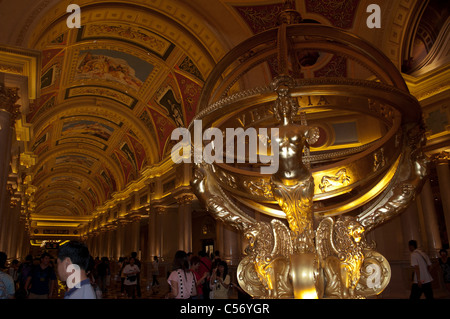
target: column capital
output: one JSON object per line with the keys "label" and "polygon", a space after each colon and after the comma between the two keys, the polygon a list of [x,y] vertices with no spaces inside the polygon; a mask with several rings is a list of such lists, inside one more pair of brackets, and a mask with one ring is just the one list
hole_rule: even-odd
{"label": "column capital", "polygon": [[116,223],[117,226],[121,226],[127,224],[129,221],[126,217],[122,216],[120,217],[113,222]]}
{"label": "column capital", "polygon": [[431,160],[436,164],[448,164],[450,159],[450,152],[444,151],[442,151],[442,152],[434,154],[431,155]]}
{"label": "column capital", "polygon": [[19,88],[10,88],[6,87],[2,84],[0,84],[0,109],[2,109],[6,111],[11,114],[11,126],[13,126],[16,120],[20,113],[20,105],[16,104],[16,103],[20,98],[18,94]]}
{"label": "column capital", "polygon": [[176,197],[177,202],[179,205],[190,204],[194,199],[194,195],[192,194],[183,194],[181,195]]}
{"label": "column capital", "polygon": [[154,207],[156,211],[158,214],[162,214],[162,213],[166,212],[167,208],[163,206],[156,206]]}
{"label": "column capital", "polygon": [[130,221],[130,222],[134,223],[132,222],[140,221],[142,217],[141,216],[141,215],[138,210],[137,212],[135,212],[129,215]]}

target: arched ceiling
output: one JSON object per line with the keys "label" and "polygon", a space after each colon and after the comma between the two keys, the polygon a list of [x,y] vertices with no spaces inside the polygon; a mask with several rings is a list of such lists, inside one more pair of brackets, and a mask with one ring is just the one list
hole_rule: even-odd
{"label": "arched ceiling", "polygon": [[130,1],[126,3],[115,1],[78,1],[81,11],[81,29],[68,29],[66,22],[66,2],[57,3],[36,25],[28,40],[29,46],[42,51],[41,96],[30,108],[26,121],[33,124],[34,138],[30,145],[37,159],[32,182],[37,188],[34,198],[36,214],[77,216],[90,214],[95,208],[111,198],[111,194],[125,189],[127,185],[138,178],[142,170],[161,161],[170,150],[170,134],[174,128],[187,125],[195,114],[203,82],[214,65],[225,51],[197,15],[188,8],[176,7],[169,1],[160,2]]}
{"label": "arched ceiling", "polygon": [[[24,0],[21,11],[16,9],[3,19],[5,33],[0,36],[1,41],[42,51],[41,96],[31,104],[27,120],[33,126],[33,139],[30,143],[30,150],[38,157],[32,172],[32,183],[37,189],[33,199],[36,214],[47,216],[67,216],[72,217],[90,215],[95,209],[138,178],[144,169],[158,164],[169,154],[171,147],[170,135],[174,128],[188,125],[198,110],[197,103],[204,83],[216,63],[234,46],[256,33],[275,26],[277,14],[282,10],[283,1],[221,0],[139,0],[119,1],[79,0],[75,3],[81,7],[81,29],[68,29],[66,22],[68,1],[42,0],[38,1]],[[373,1],[365,0],[328,1],[299,0],[293,2],[303,18],[338,27],[355,33],[380,47],[396,65],[400,65],[400,40],[392,41],[391,28],[376,30],[366,28],[367,6]],[[324,75],[345,76],[352,71],[352,63],[335,55],[320,59],[316,69],[305,70],[313,77]],[[384,6],[383,21],[391,21],[401,11],[415,5],[416,1],[395,1]],[[271,66],[261,70],[263,76],[272,76]],[[407,13],[397,24],[407,24]],[[7,4],[0,2],[0,9]]]}

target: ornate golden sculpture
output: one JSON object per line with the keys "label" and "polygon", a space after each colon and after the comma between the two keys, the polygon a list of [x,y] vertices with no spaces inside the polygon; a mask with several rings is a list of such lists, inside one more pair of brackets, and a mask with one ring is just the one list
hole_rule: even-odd
{"label": "ornate golden sculpture", "polygon": [[[279,170],[273,175],[258,174],[252,167],[227,165],[223,163],[195,164],[194,177],[191,183],[194,193],[215,218],[239,230],[249,242],[245,255],[238,267],[238,280],[242,288],[255,298],[363,298],[381,293],[390,281],[390,266],[386,259],[375,250],[375,245],[366,242],[365,234],[403,211],[419,190],[427,173],[427,161],[422,152],[424,131],[421,127],[420,105],[408,92],[401,75],[387,58],[373,47],[342,30],[318,25],[286,25],[290,21],[298,23],[297,19],[282,20],[282,25],[257,35],[242,43],[223,58],[212,72],[205,86],[200,102],[201,110],[194,119],[202,119],[204,128],[212,126],[220,128],[263,126],[278,127],[278,135],[270,137],[270,144],[279,148]],[[363,145],[343,150],[315,153],[310,149],[319,137],[317,128],[306,123],[307,113],[327,112],[331,109],[365,114],[377,120],[383,127],[383,135]],[[290,63],[307,51],[320,49],[348,56],[372,70],[377,81],[342,78],[298,78],[298,69]],[[269,85],[230,94],[230,88],[254,66],[274,56],[278,57],[279,74]],[[269,222],[256,220],[252,214],[252,209],[278,218]],[[359,208],[362,212],[344,215]]]}
{"label": "ornate golden sculpture", "polygon": [[14,124],[16,120],[20,114],[20,105],[16,104],[16,103],[20,98],[18,94],[19,88],[8,88],[6,87],[2,84],[0,84],[0,109],[3,109],[11,114],[11,126],[14,126]]}
{"label": "ornate golden sculpture", "polygon": [[294,124],[292,120],[293,115],[297,113],[298,107],[297,101],[290,94],[289,84],[291,87],[294,79],[287,77],[282,77],[275,80],[274,84],[278,97],[274,104],[274,112],[275,116],[281,123],[278,137],[272,137],[276,142],[279,147],[279,166],[278,170],[271,178],[271,182],[273,195],[282,209],[285,213],[291,230],[299,236],[305,231],[312,229],[312,199],[314,192],[314,180],[309,170],[303,163],[302,157],[304,148],[306,143],[311,144],[315,143],[318,138],[318,129],[302,125]]}
{"label": "ornate golden sculpture", "polygon": [[[290,123],[289,117],[296,103],[285,104],[282,109],[277,101],[274,108],[279,112],[282,123],[278,140],[280,151],[280,170],[272,176],[271,185],[273,196],[286,214],[289,228],[279,220],[274,219],[269,223],[253,221],[245,216],[241,209],[226,200],[226,195],[218,196],[213,193],[218,192],[217,183],[209,182],[207,177],[213,174],[206,164],[197,164],[192,185],[197,196],[216,218],[244,232],[249,244],[246,251],[247,255],[238,266],[238,279],[242,287],[253,296],[257,298],[299,298],[312,297],[359,298],[364,296],[355,292],[359,283],[362,290],[367,290],[367,285],[360,284],[361,270],[365,257],[365,251],[372,252],[363,237],[364,227],[353,217],[342,217],[335,222],[332,217],[324,218],[315,232],[313,228],[313,216],[312,212],[314,181],[309,170],[302,162],[302,156],[305,143],[308,139],[311,128]],[[282,92],[278,98],[285,102],[291,98],[284,87]],[[380,275],[386,277],[390,274],[388,265]],[[380,255],[383,263],[384,258]]]}
{"label": "ornate golden sculpture", "polygon": [[324,294],[328,297],[346,298],[355,297],[355,290],[360,278],[360,270],[364,260],[363,248],[365,248],[365,243],[363,240],[364,227],[351,217],[340,217],[336,222],[333,218],[328,217],[321,221],[316,233],[316,243],[321,267],[326,278],[326,282]]}

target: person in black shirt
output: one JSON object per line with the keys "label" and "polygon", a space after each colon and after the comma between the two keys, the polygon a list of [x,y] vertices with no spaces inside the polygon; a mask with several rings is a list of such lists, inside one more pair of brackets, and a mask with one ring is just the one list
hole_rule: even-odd
{"label": "person in black shirt", "polygon": [[51,255],[47,253],[43,253],[41,256],[39,265],[33,267],[33,268],[28,276],[25,286],[25,288],[29,293],[29,299],[47,299],[52,298],[53,292],[55,288],[56,282],[56,275],[54,269],[50,265],[50,261]]}

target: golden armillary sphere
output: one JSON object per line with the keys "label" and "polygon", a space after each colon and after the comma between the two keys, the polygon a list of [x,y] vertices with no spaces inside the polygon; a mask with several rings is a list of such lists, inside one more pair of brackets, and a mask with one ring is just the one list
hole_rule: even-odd
{"label": "golden armillary sphere", "polygon": [[[427,172],[427,162],[421,150],[424,139],[420,105],[410,94],[400,73],[386,56],[371,44],[344,30],[312,23],[303,23],[300,14],[292,9],[280,13],[278,26],[255,35],[234,48],[216,65],[205,84],[199,106],[200,110],[189,127],[192,136],[197,135],[195,125],[201,124],[201,133],[211,128],[223,133],[194,146],[193,151],[197,154],[208,151],[214,161],[194,157],[195,169],[191,184],[198,198],[215,218],[241,231],[248,240],[247,254],[238,267],[238,281],[242,288],[255,298],[362,298],[381,293],[389,282],[391,271],[388,261],[374,249],[374,245],[366,242],[365,234],[403,211],[418,191]],[[333,131],[326,129],[333,118],[362,116],[377,130],[370,137],[346,148],[340,148],[333,144]],[[221,153],[219,147],[234,146]],[[340,72],[343,62],[348,72]],[[318,71],[328,64],[326,72]]]}

